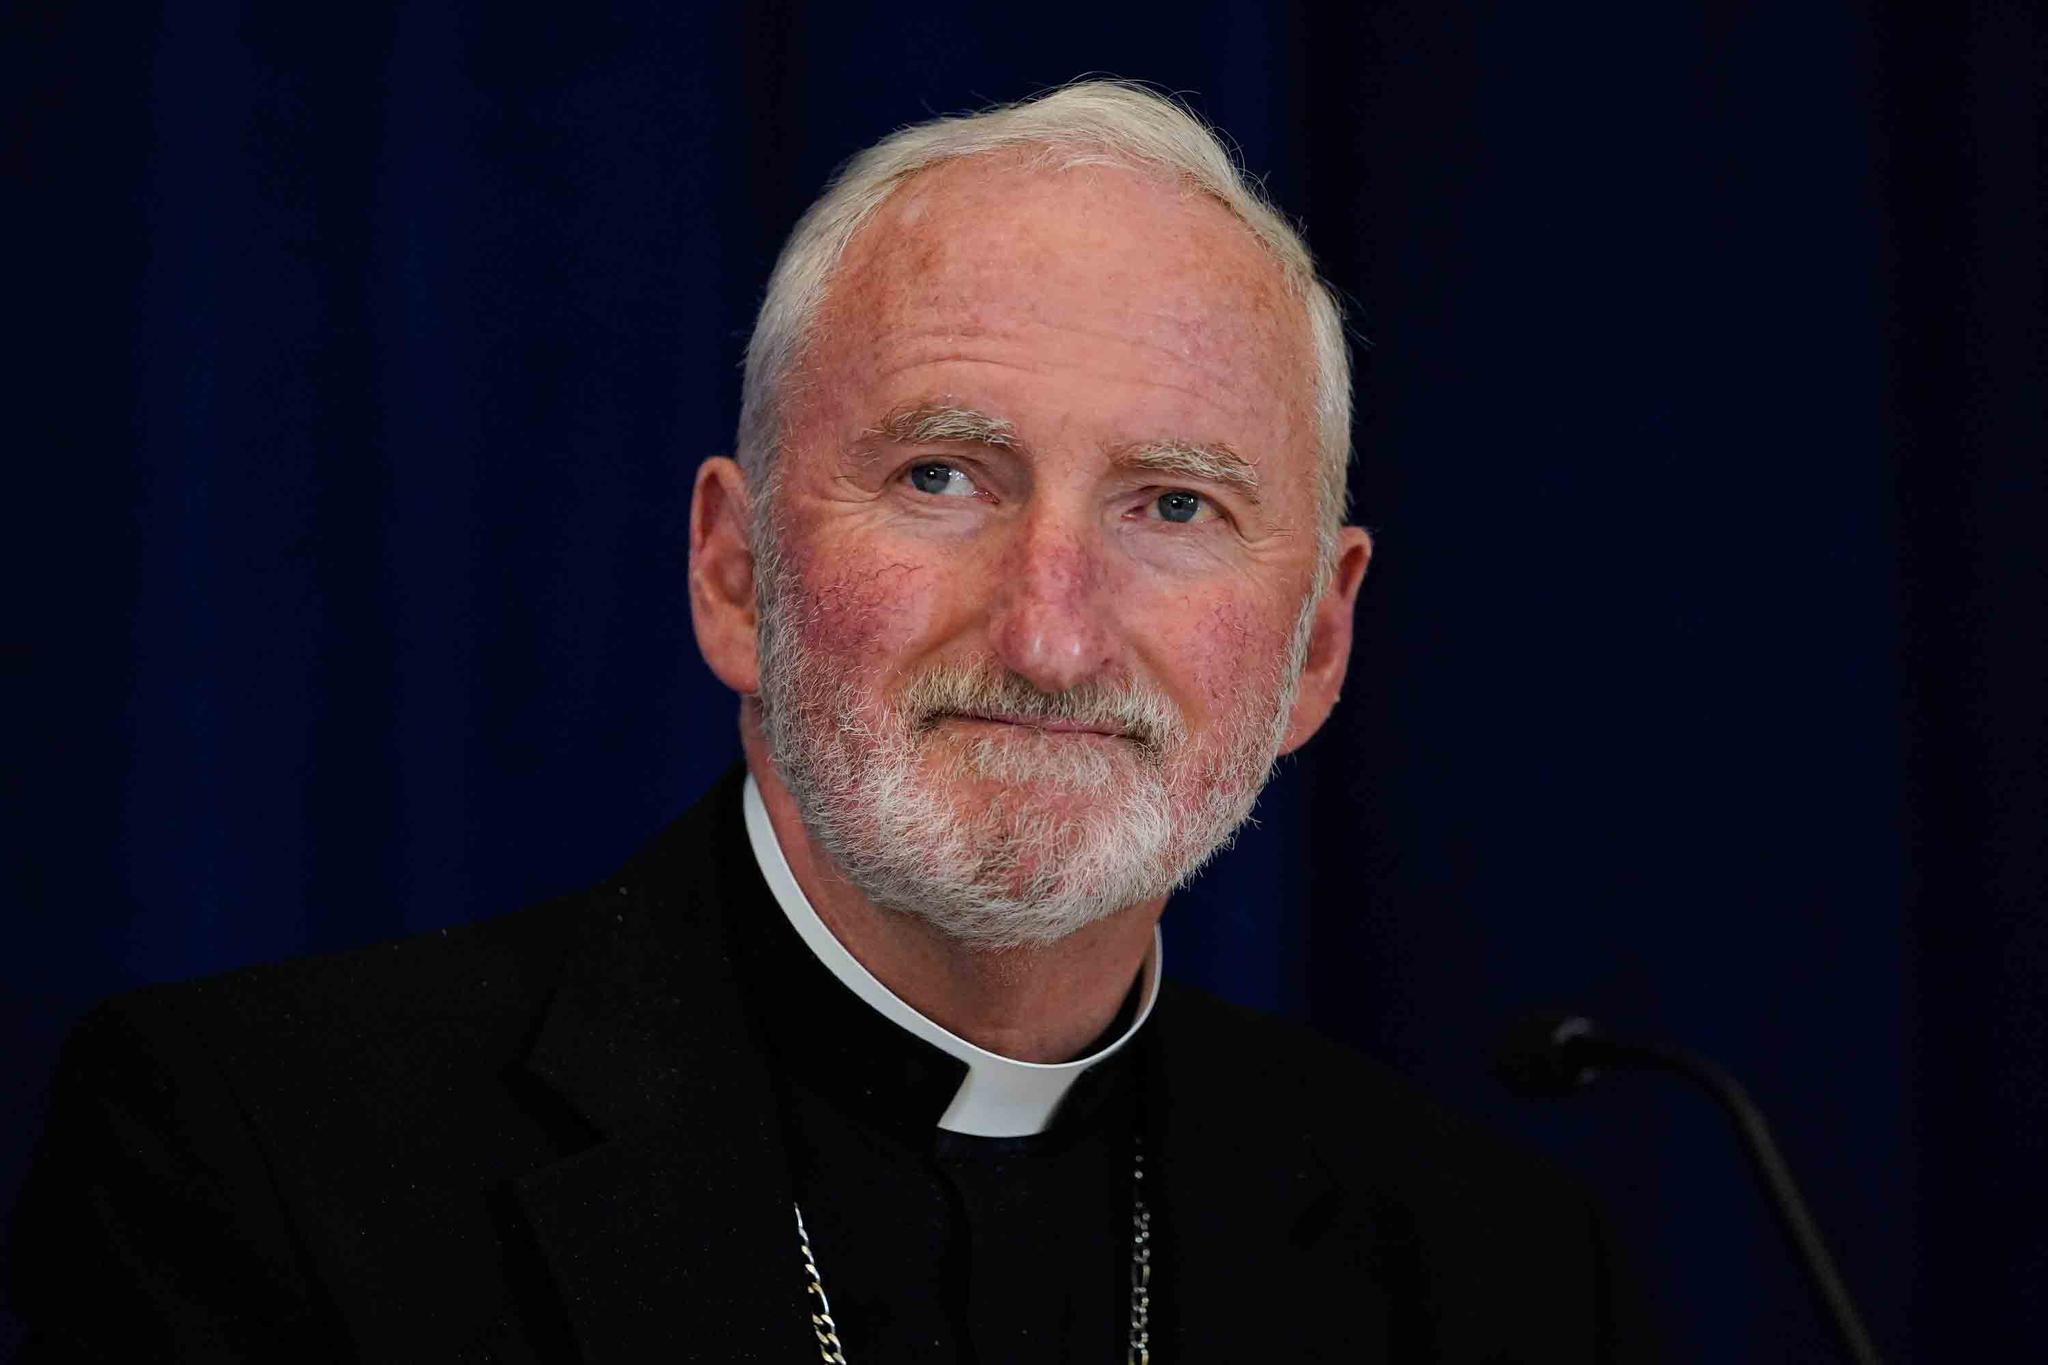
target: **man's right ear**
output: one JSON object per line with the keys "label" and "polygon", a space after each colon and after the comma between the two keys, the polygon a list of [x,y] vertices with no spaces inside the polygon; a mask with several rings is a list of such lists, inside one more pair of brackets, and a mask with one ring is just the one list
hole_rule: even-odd
{"label": "man's right ear", "polygon": [[699,649],[714,674],[735,692],[750,696],[759,690],[754,565],[750,544],[751,521],[747,481],[739,465],[728,457],[712,457],[703,462],[695,478],[690,518],[689,581],[692,618]]}

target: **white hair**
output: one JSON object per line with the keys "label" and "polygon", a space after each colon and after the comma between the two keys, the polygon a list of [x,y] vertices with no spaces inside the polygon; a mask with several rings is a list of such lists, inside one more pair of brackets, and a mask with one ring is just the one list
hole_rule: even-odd
{"label": "white hair", "polygon": [[1249,178],[1218,136],[1178,102],[1136,84],[1096,79],[1069,84],[1029,100],[903,128],[850,160],[800,219],[776,262],[746,354],[737,452],[762,516],[772,495],[776,454],[785,436],[789,390],[832,278],[850,240],[907,178],[944,162],[1018,149],[1039,148],[1053,155],[1056,166],[1111,164],[1164,171],[1214,198],[1245,225],[1268,253],[1305,309],[1315,367],[1313,394],[1318,437],[1318,589],[1329,571],[1330,550],[1344,515],[1352,401],[1349,359],[1339,307],[1299,235]]}

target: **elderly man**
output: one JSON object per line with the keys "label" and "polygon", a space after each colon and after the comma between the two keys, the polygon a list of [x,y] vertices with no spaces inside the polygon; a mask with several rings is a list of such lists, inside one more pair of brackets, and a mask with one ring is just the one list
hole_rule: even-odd
{"label": "elderly man", "polygon": [[1568,1186],[1443,1117],[1344,1051],[1161,984],[1161,908],[1247,816],[1274,760],[1315,733],[1340,693],[1369,539],[1342,524],[1350,378],[1337,312],[1299,240],[1185,111],[1142,90],[1092,82],[1009,108],[904,130],[855,160],[798,226],[775,271],[749,352],[738,460],[708,460],[695,480],[689,592],[701,651],[738,698],[746,764],[613,879],[569,901],[424,941],[141,994],[102,1008],[74,1040],[18,1233],[22,1301],[42,1357],[918,1361],[1607,1360],[1620,1352],[1620,1321],[1594,1216]]}

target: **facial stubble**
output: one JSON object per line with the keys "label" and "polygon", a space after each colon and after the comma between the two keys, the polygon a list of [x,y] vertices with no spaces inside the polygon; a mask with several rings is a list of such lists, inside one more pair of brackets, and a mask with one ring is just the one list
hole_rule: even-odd
{"label": "facial stubble", "polygon": [[[1247,673],[1206,744],[1195,740],[1171,697],[1147,680],[1125,674],[1047,693],[990,660],[928,664],[884,693],[876,677],[846,677],[832,657],[814,646],[831,603],[808,590],[766,517],[755,528],[760,702],[767,747],[807,829],[851,885],[878,907],[913,916],[957,942],[989,951],[1053,943],[1126,907],[1164,897],[1196,875],[1246,821],[1278,755],[1303,669],[1315,598],[1305,599],[1284,651]],[[1088,737],[1047,731],[1030,722],[1088,727]],[[969,717],[1007,716],[1010,724],[962,724]]]}

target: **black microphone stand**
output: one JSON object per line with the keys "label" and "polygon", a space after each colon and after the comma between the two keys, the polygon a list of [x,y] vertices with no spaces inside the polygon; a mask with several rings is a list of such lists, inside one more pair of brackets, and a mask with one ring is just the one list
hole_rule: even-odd
{"label": "black microphone stand", "polygon": [[1712,1096],[1731,1120],[1782,1228],[1794,1246],[1824,1310],[1834,1324],[1848,1357],[1859,1365],[1879,1365],[1876,1349],[1762,1114],[1739,1083],[1717,1065],[1692,1053],[1660,1045],[1610,1038],[1583,1016],[1541,1015],[1516,1024],[1501,1052],[1496,1071],[1512,1089],[1529,1096],[1558,1096],[1577,1092],[1606,1069],[1630,1068],[1666,1071],[1691,1081]]}

